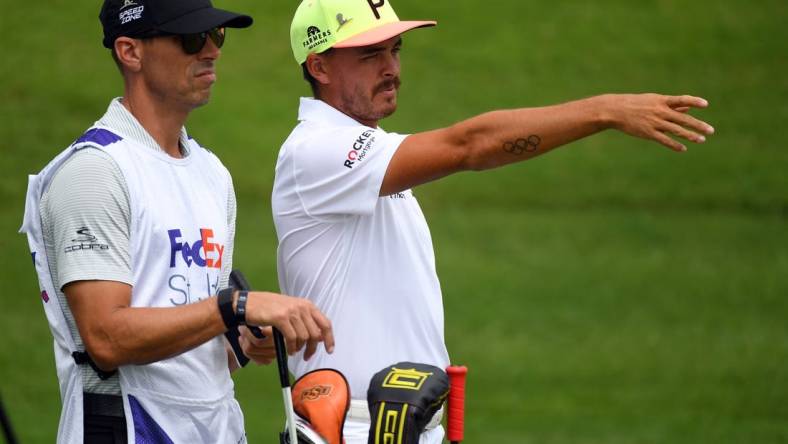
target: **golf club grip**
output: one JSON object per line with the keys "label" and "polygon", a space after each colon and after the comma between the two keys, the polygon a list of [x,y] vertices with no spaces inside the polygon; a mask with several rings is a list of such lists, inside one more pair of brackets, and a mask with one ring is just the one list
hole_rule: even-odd
{"label": "golf club grip", "polygon": [[238,270],[232,270],[230,276],[231,285],[235,288],[240,290],[251,291],[251,287],[243,274]]}
{"label": "golf club grip", "polygon": [[[281,387],[289,387],[290,383],[287,365],[287,357],[286,348],[283,336],[278,329],[273,328],[274,345],[275,345],[277,363],[281,385]],[[230,281],[233,286],[241,290],[250,291],[251,287],[243,274],[238,270],[232,270],[230,276]],[[251,326],[247,326],[254,335],[261,339],[265,337],[259,327]]]}
{"label": "golf club grip", "polygon": [[280,380],[281,388],[290,387],[289,371],[287,367],[287,356],[286,347],[282,333],[277,328],[273,328],[273,333],[276,355],[278,369]]}
{"label": "golf club grip", "polygon": [[467,367],[463,366],[450,366],[446,369],[450,382],[450,391],[448,401],[447,437],[450,442],[455,443],[461,442],[464,438],[464,417],[465,387],[467,371]]}

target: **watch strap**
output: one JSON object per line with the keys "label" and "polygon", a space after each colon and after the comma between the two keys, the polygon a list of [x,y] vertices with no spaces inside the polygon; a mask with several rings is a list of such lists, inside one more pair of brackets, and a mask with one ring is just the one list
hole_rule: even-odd
{"label": "watch strap", "polygon": [[238,326],[236,319],[235,313],[232,306],[233,304],[233,294],[235,290],[234,288],[224,288],[218,292],[217,303],[223,321],[227,329],[230,330]]}
{"label": "watch strap", "polygon": [[246,305],[248,297],[248,291],[244,290],[240,290],[236,306],[235,314],[234,318],[237,325],[246,325]]}

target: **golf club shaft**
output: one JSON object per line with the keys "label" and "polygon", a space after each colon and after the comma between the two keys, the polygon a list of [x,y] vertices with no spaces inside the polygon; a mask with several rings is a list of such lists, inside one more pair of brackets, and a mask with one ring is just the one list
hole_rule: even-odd
{"label": "golf club shaft", "polygon": [[[282,334],[278,329],[273,328],[273,336],[281,388],[282,388],[285,410],[291,444],[298,444],[292,399],[291,395],[290,382],[287,360],[287,354],[286,345]],[[251,291],[251,287],[243,274],[237,270],[231,271],[231,280],[236,284],[238,289],[247,291]],[[249,326],[253,333],[260,333],[258,328]]]}
{"label": "golf club shaft", "polygon": [[273,328],[273,334],[278,368],[280,380],[280,384],[282,388],[289,435],[291,444],[298,444],[294,412],[290,384],[289,371],[288,371],[286,347],[283,336],[278,329]]}
{"label": "golf club shaft", "polygon": [[290,381],[287,363],[287,359],[286,347],[282,333],[277,329],[273,327],[273,337],[275,348],[277,364],[281,388],[290,387]]}

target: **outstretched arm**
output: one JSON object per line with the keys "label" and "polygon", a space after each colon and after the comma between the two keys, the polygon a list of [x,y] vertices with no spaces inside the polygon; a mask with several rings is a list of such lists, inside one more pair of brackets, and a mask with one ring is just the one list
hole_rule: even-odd
{"label": "outstretched arm", "polygon": [[611,128],[633,136],[655,141],[675,151],[685,151],[687,147],[668,136],[672,135],[697,143],[703,143],[706,135],[714,134],[711,126],[687,114],[690,108],[704,108],[708,105],[705,99],[691,96],[667,96],[655,94],[611,95],[598,96],[547,107],[494,111],[471,118],[446,128],[411,135],[403,141],[389,164],[379,195],[389,195],[463,170],[485,170],[532,158],[574,141]]}

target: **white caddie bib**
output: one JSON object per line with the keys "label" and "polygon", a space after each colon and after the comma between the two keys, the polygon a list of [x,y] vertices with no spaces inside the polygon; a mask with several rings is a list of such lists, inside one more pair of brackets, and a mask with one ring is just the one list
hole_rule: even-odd
{"label": "white caddie bib", "polygon": [[[43,241],[39,205],[41,197],[58,168],[77,150],[89,147],[101,149],[112,156],[125,178],[130,196],[131,216],[130,252],[132,259],[132,307],[171,307],[197,302],[218,292],[225,244],[231,242],[227,221],[227,198],[231,185],[230,175],[215,156],[190,139],[189,157],[177,159],[139,144],[110,128],[94,126],[43,169],[38,175],[30,176],[22,232],[26,234],[35,264],[45,311],[54,339],[56,361],[63,405],[58,434],[58,443],[83,442],[82,384],[79,369],[70,355],[76,348],[57,299],[58,293],[53,286]],[[130,443],[246,443],[241,410],[234,396],[223,337],[217,337],[181,355],[150,364],[121,366],[118,370]]]}

